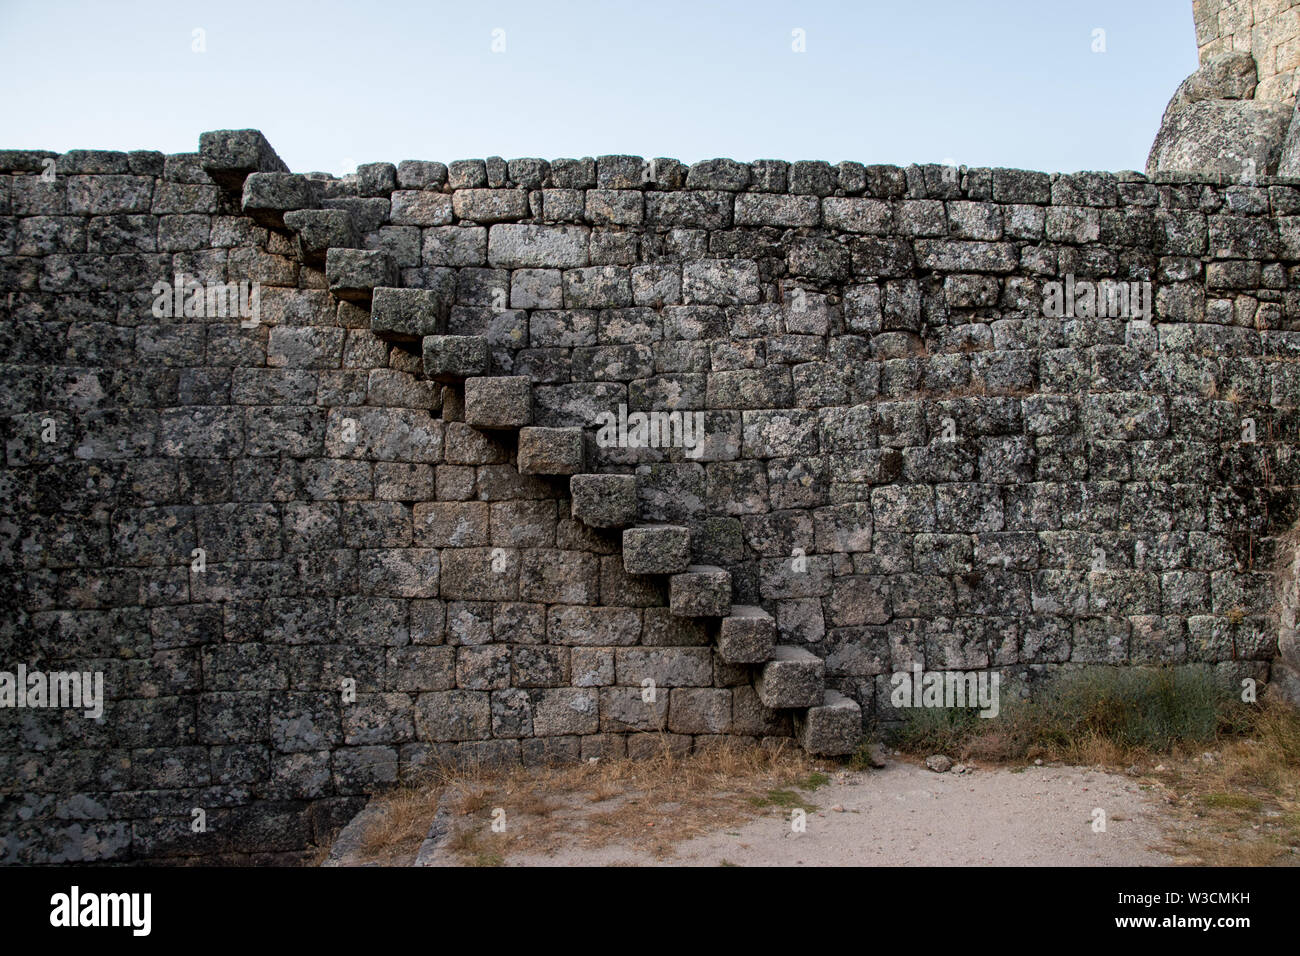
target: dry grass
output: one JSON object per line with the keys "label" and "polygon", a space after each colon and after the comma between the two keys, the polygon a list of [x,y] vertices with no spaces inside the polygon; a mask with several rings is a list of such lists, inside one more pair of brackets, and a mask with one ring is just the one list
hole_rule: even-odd
{"label": "dry grass", "polygon": [[1102,769],[1136,776],[1163,799],[1168,811],[1167,843],[1159,848],[1186,864],[1221,866],[1300,865],[1300,711],[1282,703],[1258,707],[1236,734],[1223,734],[1210,747],[1181,743],[1163,751],[1123,744],[1099,734],[1086,734],[1065,743],[1032,747],[1026,752],[1013,751],[993,732],[968,738],[959,752],[963,759],[995,764],[1037,759]]}
{"label": "dry grass", "polygon": [[413,857],[426,835],[438,807],[439,793],[424,787],[407,787],[391,791],[384,796],[380,805],[381,812],[362,833],[360,851],[363,861],[389,864],[404,862]]}
{"label": "dry grass", "polygon": [[1262,708],[1245,737],[1228,739],[1206,756],[1179,755],[1162,761],[1149,772],[1150,782],[1161,790],[1176,822],[1167,850],[1186,862],[1198,865],[1300,865],[1300,712],[1282,704]]}
{"label": "dry grass", "polygon": [[1007,701],[998,721],[982,721],[968,712],[916,711],[899,734],[899,746],[916,755],[943,753],[965,762],[1012,765],[1039,760],[1127,773],[1161,796],[1167,806],[1168,846],[1161,848],[1185,862],[1203,865],[1300,865],[1300,709],[1277,701],[1250,706],[1225,696],[1197,672],[1108,668],[1084,672],[1058,682],[1030,702]]}
{"label": "dry grass", "polygon": [[441,768],[424,787],[395,791],[377,800],[382,814],[364,835],[364,859],[373,862],[405,862],[414,857],[442,799],[448,800],[453,823],[444,846],[461,864],[473,866],[503,865],[512,854],[544,854],[558,846],[594,849],[618,844],[663,858],[671,855],[678,843],[698,835],[731,827],[765,813],[786,813],[789,806],[811,807],[802,794],[828,781],[812,759],[788,742],[783,747],[767,748],[745,744],[719,745],[683,757],[666,748],[644,759],[612,759],[542,768]]}

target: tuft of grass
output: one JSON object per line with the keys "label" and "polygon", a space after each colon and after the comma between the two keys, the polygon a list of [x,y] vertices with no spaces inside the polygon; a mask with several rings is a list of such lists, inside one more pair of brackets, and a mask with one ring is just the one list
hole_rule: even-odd
{"label": "tuft of grass", "polygon": [[1262,806],[1262,801],[1257,798],[1245,794],[1220,792],[1201,795],[1200,800],[1206,807],[1233,809],[1256,810]]}
{"label": "tuft of grass", "polygon": [[767,790],[766,795],[749,797],[749,803],[758,808],[765,808],[774,806],[788,809],[799,808],[809,812],[815,811],[819,807],[806,801],[793,790],[779,789]]}
{"label": "tuft of grass", "polygon": [[1203,865],[1295,865],[1300,855],[1300,711],[1282,703],[1268,703],[1237,716],[1230,729],[1233,735],[1223,737],[1209,762],[1194,752],[1178,760],[1164,759],[1152,775],[1175,816],[1185,825],[1168,838],[1172,849],[1188,862]]}
{"label": "tuft of grass", "polygon": [[830,777],[825,773],[818,771],[814,771],[804,780],[796,784],[801,789],[808,791],[814,791],[830,782]]}
{"label": "tuft of grass", "polygon": [[958,753],[968,740],[972,738],[979,729],[978,711],[971,709],[943,708],[915,708],[907,711],[904,725],[896,733],[895,744],[901,750],[923,756],[936,753]]}

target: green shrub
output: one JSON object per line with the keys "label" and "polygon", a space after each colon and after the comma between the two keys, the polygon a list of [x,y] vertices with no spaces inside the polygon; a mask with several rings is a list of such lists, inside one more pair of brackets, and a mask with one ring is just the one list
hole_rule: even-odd
{"label": "green shrub", "polygon": [[1121,746],[1163,751],[1177,743],[1202,744],[1213,740],[1230,701],[1206,668],[1152,668],[1098,667],[1076,672],[1057,681],[1026,708],[1013,708],[1021,723],[1030,723],[1017,729],[1044,745],[1066,745],[1087,734]]}
{"label": "green shrub", "polygon": [[982,729],[978,725],[983,721],[978,716],[978,711],[972,708],[913,708],[907,710],[904,724],[893,733],[894,744],[900,749],[909,752],[930,754],[957,752],[967,740]]}
{"label": "green shrub", "polygon": [[904,724],[894,735],[898,747],[916,753],[961,753],[977,739],[996,740],[996,748],[984,748],[986,754],[1012,759],[1038,753],[1062,754],[1086,741],[1106,741],[1120,748],[1166,751],[1179,744],[1202,745],[1213,741],[1220,732],[1247,725],[1243,712],[1247,709],[1221,688],[1208,668],[1146,668],[1097,666],[1064,674],[1037,691],[1028,701],[1006,693],[998,717],[984,720],[975,709],[916,708],[905,711]]}

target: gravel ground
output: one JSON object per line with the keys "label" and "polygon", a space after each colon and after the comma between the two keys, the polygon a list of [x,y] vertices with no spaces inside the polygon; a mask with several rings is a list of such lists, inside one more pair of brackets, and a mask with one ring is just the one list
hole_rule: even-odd
{"label": "gravel ground", "polygon": [[[793,833],[790,810],[772,807],[761,817],[735,829],[710,834],[678,844],[676,855],[661,860],[631,846],[617,845],[595,850],[562,846],[527,856],[511,853],[505,865],[744,865],[748,866],[995,865],[1052,866],[1167,865],[1174,859],[1151,848],[1162,840],[1158,805],[1130,777],[1074,767],[1034,767],[1021,771],[1001,769],[938,774],[916,764],[892,761],[887,768],[868,772],[836,774],[831,783],[800,797],[818,808],[806,814],[806,832]],[[1105,832],[1094,832],[1094,810],[1105,811]]]}

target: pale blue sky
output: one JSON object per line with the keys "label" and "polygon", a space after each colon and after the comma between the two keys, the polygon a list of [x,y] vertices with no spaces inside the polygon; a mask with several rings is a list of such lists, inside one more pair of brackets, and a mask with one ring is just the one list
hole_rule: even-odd
{"label": "pale blue sky", "polygon": [[[366,2],[76,2],[0,0],[0,69],[7,73],[0,105],[0,147],[194,150],[205,129],[259,127],[293,170],[341,173],[361,162],[531,156],[546,158],[623,153],[696,161],[713,157],[846,160],[899,164],[948,161],[1049,170],[1141,169],[1167,99],[1197,62],[1190,0],[892,0],[730,0]],[[194,52],[193,30],[205,30],[206,52]],[[804,30],[806,53],[792,51],[794,30]],[[504,31],[504,52],[492,52],[494,29]],[[1105,52],[1093,52],[1096,29],[1104,30]]]}

